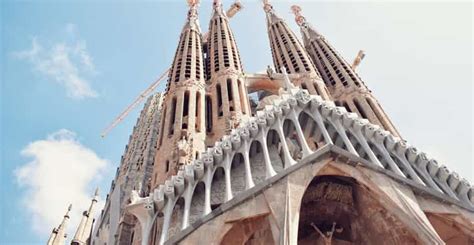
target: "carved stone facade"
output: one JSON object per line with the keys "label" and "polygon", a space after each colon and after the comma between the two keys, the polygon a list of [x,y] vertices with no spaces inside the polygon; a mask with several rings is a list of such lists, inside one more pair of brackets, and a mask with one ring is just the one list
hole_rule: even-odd
{"label": "carved stone facade", "polygon": [[[278,17],[271,3],[264,1],[270,45],[275,69],[269,67],[266,74],[244,74],[234,35],[230,28],[228,15],[223,11],[220,1],[215,0],[208,33],[202,36],[197,18],[198,1],[189,1],[190,7],[171,69],[162,107],[155,107],[153,123],[143,126],[152,128],[149,149],[144,160],[147,164],[139,168],[129,148],[137,149],[133,139],[142,137],[139,129],[135,128],[100,219],[95,225],[92,244],[359,244],[474,244],[474,186],[400,138],[397,131],[373,96],[355,72],[323,37],[317,33],[301,16],[298,8],[293,8],[303,34],[304,47],[282,18]],[[262,92],[257,106],[250,107],[249,92]]]}
{"label": "carved stone facade", "polygon": [[125,206],[129,204],[131,194],[133,189],[142,195],[148,195],[151,188],[151,179],[153,171],[159,130],[160,130],[159,123],[161,116],[161,109],[163,101],[163,94],[157,93],[148,98],[130,137],[121,160],[121,164],[117,170],[115,178],[112,182],[111,187],[107,196],[104,207],[98,219],[95,223],[92,235],[92,241],[98,244],[104,244],[97,241],[107,241],[108,244],[112,243],[127,243],[128,241],[140,239],[140,237],[134,234],[141,234],[141,228],[137,223],[137,219],[131,214],[125,211]]}
{"label": "carved stone facade", "polygon": [[169,79],[162,109],[163,115],[160,122],[161,126],[157,147],[155,162],[160,164],[155,165],[152,180],[152,188],[155,188],[167,178],[175,174],[186,165],[191,163],[197,156],[201,152],[205,149],[204,141],[206,137],[204,115],[205,80],[204,69],[204,62],[201,30],[199,25],[197,4],[191,4],[188,14],[187,19],[182,31],[172,66],[169,75]]}

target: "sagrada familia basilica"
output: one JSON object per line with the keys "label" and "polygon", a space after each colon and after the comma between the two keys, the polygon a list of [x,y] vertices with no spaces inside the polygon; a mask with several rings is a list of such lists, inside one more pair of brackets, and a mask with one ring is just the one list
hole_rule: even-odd
{"label": "sagrada familia basilica", "polygon": [[[405,141],[370,90],[355,71],[362,54],[351,65],[340,55],[327,39],[308,23],[298,6],[291,7],[300,28],[302,42],[267,0],[263,4],[274,68],[268,67],[265,75],[244,72],[236,38],[230,27],[229,20],[242,6],[238,1],[226,12],[220,1],[214,0],[208,32],[202,32],[198,18],[198,1],[190,0],[187,16],[169,73],[166,90],[149,97],[133,130],[100,215],[94,220],[97,192],[70,243],[100,245],[127,244],[424,244],[474,244],[474,186],[420,150]],[[64,244],[66,240],[65,230],[70,215],[66,213],[63,222],[53,230],[48,245]]]}

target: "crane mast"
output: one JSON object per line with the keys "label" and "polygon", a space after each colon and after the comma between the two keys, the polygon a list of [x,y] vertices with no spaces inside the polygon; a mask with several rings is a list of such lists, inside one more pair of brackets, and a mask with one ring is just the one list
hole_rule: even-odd
{"label": "crane mast", "polygon": [[111,124],[102,131],[101,136],[101,137],[105,137],[109,132],[123,120],[126,116],[152,92],[157,88],[160,83],[168,74],[171,68],[169,68],[164,72],[163,72],[159,78],[146,89],[135,99],[133,103],[128,106],[123,112],[119,114]]}

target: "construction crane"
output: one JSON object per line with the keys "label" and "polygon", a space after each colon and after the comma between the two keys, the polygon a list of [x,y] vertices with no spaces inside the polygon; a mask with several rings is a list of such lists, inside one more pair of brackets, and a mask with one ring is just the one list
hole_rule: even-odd
{"label": "construction crane", "polygon": [[[168,68],[158,79],[145,90],[135,99],[133,103],[128,106],[124,111],[117,116],[113,122],[102,131],[101,136],[103,138],[115,127],[138,105],[146,98],[148,97],[150,93],[154,91],[165,77],[170,72],[171,68]],[[226,12],[227,17],[230,19],[244,7],[239,0],[236,0],[230,7]],[[196,4],[199,3],[195,0],[189,0],[188,3],[191,4]],[[207,41],[208,33],[205,33],[202,38]]]}
{"label": "construction crane", "polygon": [[102,131],[101,135],[102,139],[104,137],[127,116],[130,112],[146,98],[147,98],[149,94],[155,90],[163,79],[165,79],[171,69],[172,68],[168,68],[165,72],[163,72],[159,78],[146,89],[135,99],[133,103],[128,106],[123,112],[119,114],[111,124]]}
{"label": "construction crane", "polygon": [[351,67],[354,71],[359,65],[364,58],[365,56],[365,54],[363,50],[360,50],[358,53],[351,66]]}
{"label": "construction crane", "polygon": [[243,6],[240,2],[240,0],[239,2],[238,0],[234,2],[226,12],[226,14],[229,19],[231,18],[243,8]]}

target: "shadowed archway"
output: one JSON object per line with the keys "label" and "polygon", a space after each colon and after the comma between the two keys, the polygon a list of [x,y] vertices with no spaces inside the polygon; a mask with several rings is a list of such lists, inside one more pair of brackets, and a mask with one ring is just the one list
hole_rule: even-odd
{"label": "shadowed archway", "polygon": [[416,244],[415,236],[409,232],[406,228],[391,211],[381,204],[375,193],[360,184],[353,178],[333,175],[316,176],[308,186],[303,195],[301,202],[300,209],[298,233],[298,244],[402,244]]}

